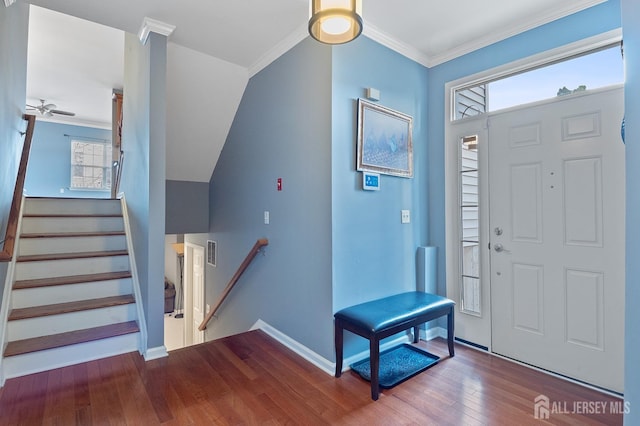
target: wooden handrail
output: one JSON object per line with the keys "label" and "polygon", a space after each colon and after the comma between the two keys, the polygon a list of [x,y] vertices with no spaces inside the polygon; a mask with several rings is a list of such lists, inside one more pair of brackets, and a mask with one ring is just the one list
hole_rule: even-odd
{"label": "wooden handrail", "polygon": [[218,301],[205,318],[198,328],[199,331],[204,331],[208,323],[223,303],[237,282],[241,275],[242,275],[261,248],[268,245],[268,239],[262,238],[263,239],[258,239],[239,267],[238,269],[227,285]]}
{"label": "wooden handrail", "polygon": [[3,250],[0,254],[0,262],[9,262],[13,257],[21,204],[28,161],[32,138],[35,125],[35,116],[26,114],[22,116],[27,123],[27,128],[25,134],[25,139],[17,175],[12,202],[9,213],[6,232],[3,246]]}

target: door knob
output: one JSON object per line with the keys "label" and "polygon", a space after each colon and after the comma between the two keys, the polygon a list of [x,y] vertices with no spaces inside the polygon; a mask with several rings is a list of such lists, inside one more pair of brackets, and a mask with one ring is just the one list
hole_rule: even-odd
{"label": "door knob", "polygon": [[503,245],[501,243],[497,243],[495,244],[494,245],[494,250],[499,253],[502,252],[506,253],[510,253],[510,250],[505,249]]}

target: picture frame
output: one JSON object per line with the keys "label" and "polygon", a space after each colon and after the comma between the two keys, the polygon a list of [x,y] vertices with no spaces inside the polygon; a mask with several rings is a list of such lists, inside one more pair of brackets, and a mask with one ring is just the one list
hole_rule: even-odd
{"label": "picture frame", "polygon": [[413,155],[412,132],[413,118],[408,115],[374,103],[369,102],[363,99],[358,99],[357,148],[356,171],[366,171],[408,178],[413,178]]}

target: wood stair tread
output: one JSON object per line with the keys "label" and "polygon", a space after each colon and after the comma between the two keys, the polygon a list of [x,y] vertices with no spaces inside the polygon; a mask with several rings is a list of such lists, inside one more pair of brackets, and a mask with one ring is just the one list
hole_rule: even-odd
{"label": "wood stair tread", "polygon": [[88,310],[136,303],[132,294],[124,295],[70,302],[21,308],[11,310],[8,321],[47,316]]}
{"label": "wood stair tread", "polygon": [[47,233],[35,233],[21,234],[19,238],[62,238],[77,237],[116,236],[124,236],[126,232],[122,231],[97,231],[93,232],[81,232]]}
{"label": "wood stair tread", "polygon": [[135,320],[127,322],[120,323],[57,334],[32,338],[16,341],[9,342],[5,350],[4,355],[6,357],[29,353],[43,350],[57,348],[70,345],[98,340],[138,332],[139,328]]}
{"label": "wood stair tread", "polygon": [[131,271],[119,271],[117,272],[112,272],[80,275],[46,278],[14,281],[13,290],[35,288],[71,284],[89,283],[89,282],[113,280],[131,278]]}
{"label": "wood stair tread", "polygon": [[66,253],[53,253],[34,255],[23,255],[18,257],[16,261],[19,262],[40,261],[51,260],[61,260],[83,258],[103,257],[116,256],[128,255],[128,250],[113,250],[111,251],[88,252]]}
{"label": "wood stair tread", "polygon": [[114,214],[110,214],[88,213],[77,214],[65,213],[54,214],[48,213],[24,213],[23,217],[53,218],[79,218],[90,217],[101,218],[118,217],[122,217],[122,213]]}

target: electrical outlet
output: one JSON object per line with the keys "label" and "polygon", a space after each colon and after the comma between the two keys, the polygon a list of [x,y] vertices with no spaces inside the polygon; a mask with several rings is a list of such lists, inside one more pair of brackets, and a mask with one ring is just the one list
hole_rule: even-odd
{"label": "electrical outlet", "polygon": [[410,211],[408,210],[401,210],[401,222],[402,224],[406,224],[410,223]]}

